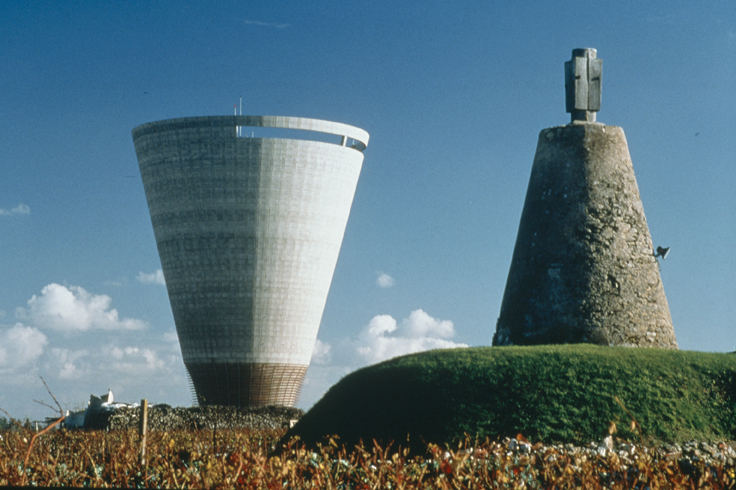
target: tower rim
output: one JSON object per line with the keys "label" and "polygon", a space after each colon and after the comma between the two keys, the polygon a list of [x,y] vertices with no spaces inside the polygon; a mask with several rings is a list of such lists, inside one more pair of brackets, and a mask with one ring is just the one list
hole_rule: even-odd
{"label": "tower rim", "polygon": [[362,151],[367,147],[369,140],[369,133],[363,129],[350,125],[326,120],[300,117],[282,116],[232,115],[234,116],[201,116],[167,119],[145,123],[133,128],[132,133],[134,139],[144,135],[175,129],[183,129],[199,127],[232,127],[235,131],[236,127],[257,127],[301,130],[342,136],[356,141],[355,149]]}

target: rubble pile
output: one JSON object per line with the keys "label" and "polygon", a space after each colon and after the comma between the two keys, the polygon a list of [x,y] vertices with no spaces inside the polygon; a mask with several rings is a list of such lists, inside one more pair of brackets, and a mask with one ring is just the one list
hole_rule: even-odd
{"label": "rubble pile", "polygon": [[541,441],[533,445],[524,439],[506,438],[499,442],[491,443],[492,452],[500,454],[543,457],[548,462],[554,462],[562,457],[577,465],[590,461],[608,462],[612,458],[625,469],[637,466],[638,462],[645,460],[652,462],[669,462],[676,461],[682,471],[688,474],[696,471],[699,465],[711,466],[718,465],[731,469],[736,469],[736,441],[700,441],[692,440],[681,445],[676,443],[662,443],[649,446],[623,441],[616,442],[609,436],[599,443],[592,442],[587,446],[576,446],[570,443],[545,446]]}
{"label": "rubble pile", "polygon": [[[180,407],[173,408],[165,404],[149,406],[147,427],[149,431],[159,430],[163,431],[183,429],[232,429],[236,428],[261,429],[279,429],[290,426],[291,421],[297,420],[305,413],[301,410],[293,407],[277,406],[271,406],[255,408],[243,408],[224,406],[212,406],[184,408]],[[130,406],[124,406],[109,410],[103,410],[91,414],[85,422],[84,428],[96,430],[118,430],[135,429],[139,428],[141,411],[140,407]]]}
{"label": "rubble pile", "polygon": [[[707,473],[709,478],[721,478],[731,484],[722,488],[733,488],[736,481],[736,441],[690,441],[681,445],[664,443],[649,446],[620,440],[616,442],[609,436],[599,443],[593,441],[587,446],[577,446],[569,444],[544,445],[541,441],[533,445],[522,438],[505,438],[501,441],[491,443],[479,451],[472,447],[455,453],[445,452],[444,457],[452,464],[454,460],[472,459],[477,456],[496,458],[509,458],[521,469],[531,466],[537,468],[547,477],[551,475],[558,480],[553,486],[557,488],[559,483],[567,481],[575,482],[575,487],[581,487],[580,483],[593,474],[599,479],[601,486],[595,488],[612,488],[622,483],[629,487],[643,488],[648,480],[657,472],[664,472],[674,479],[679,474],[685,475],[697,482]],[[705,485],[697,488],[710,488]]]}

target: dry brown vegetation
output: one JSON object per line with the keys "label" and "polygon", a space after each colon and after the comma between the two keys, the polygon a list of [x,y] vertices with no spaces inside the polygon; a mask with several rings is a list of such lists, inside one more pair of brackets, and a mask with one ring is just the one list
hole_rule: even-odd
{"label": "dry brown vegetation", "polygon": [[301,488],[366,489],[421,489],[539,488],[562,489],[585,488],[687,489],[692,488],[732,489],[736,487],[733,468],[720,463],[708,465],[702,462],[682,468],[678,459],[656,456],[656,452],[639,450],[625,459],[610,451],[604,455],[593,450],[569,451],[559,447],[544,447],[541,443],[513,446],[499,442],[469,440],[450,449],[428,444],[424,456],[413,456],[399,446],[381,447],[376,443],[345,449],[334,439],[328,439],[316,452],[292,440],[278,455],[271,455],[284,430],[213,430],[154,432],[148,434],[146,464],[139,462],[140,442],[136,431],[85,432],[53,431],[38,437],[28,453],[33,432],[24,428],[0,433],[0,485],[166,488],[232,488],[265,489]]}

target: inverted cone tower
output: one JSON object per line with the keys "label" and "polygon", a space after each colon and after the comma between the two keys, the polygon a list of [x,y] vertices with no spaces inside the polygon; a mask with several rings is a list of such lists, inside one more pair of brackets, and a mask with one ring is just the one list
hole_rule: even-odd
{"label": "inverted cone tower", "polygon": [[585,342],[606,345],[678,348],[672,322],[623,129],[595,122],[595,113],[600,109],[601,63],[593,49],[573,50],[573,58],[566,66],[567,109],[572,115],[572,124],[542,130],[539,139],[493,344],[498,345],[521,345],[575,343]]}
{"label": "inverted cone tower", "polygon": [[[368,134],[361,129],[334,122],[301,118],[261,116],[215,116],[166,120],[137,126],[132,133],[162,266],[184,360],[200,405],[270,406],[295,404],[311,357],[363,161]],[[293,139],[293,133],[319,135],[316,139]]]}

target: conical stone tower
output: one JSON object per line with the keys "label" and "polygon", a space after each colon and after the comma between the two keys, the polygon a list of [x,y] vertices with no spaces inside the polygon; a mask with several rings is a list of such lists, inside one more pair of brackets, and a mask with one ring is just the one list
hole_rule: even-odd
{"label": "conical stone tower", "polygon": [[601,65],[594,49],[575,49],[572,60],[566,63],[566,89],[567,109],[572,115],[572,124],[542,130],[539,139],[493,345],[525,345],[587,342],[602,345],[654,347],[677,349],[677,344],[671,318],[636,181],[623,129],[595,122],[595,112],[600,109]]}

